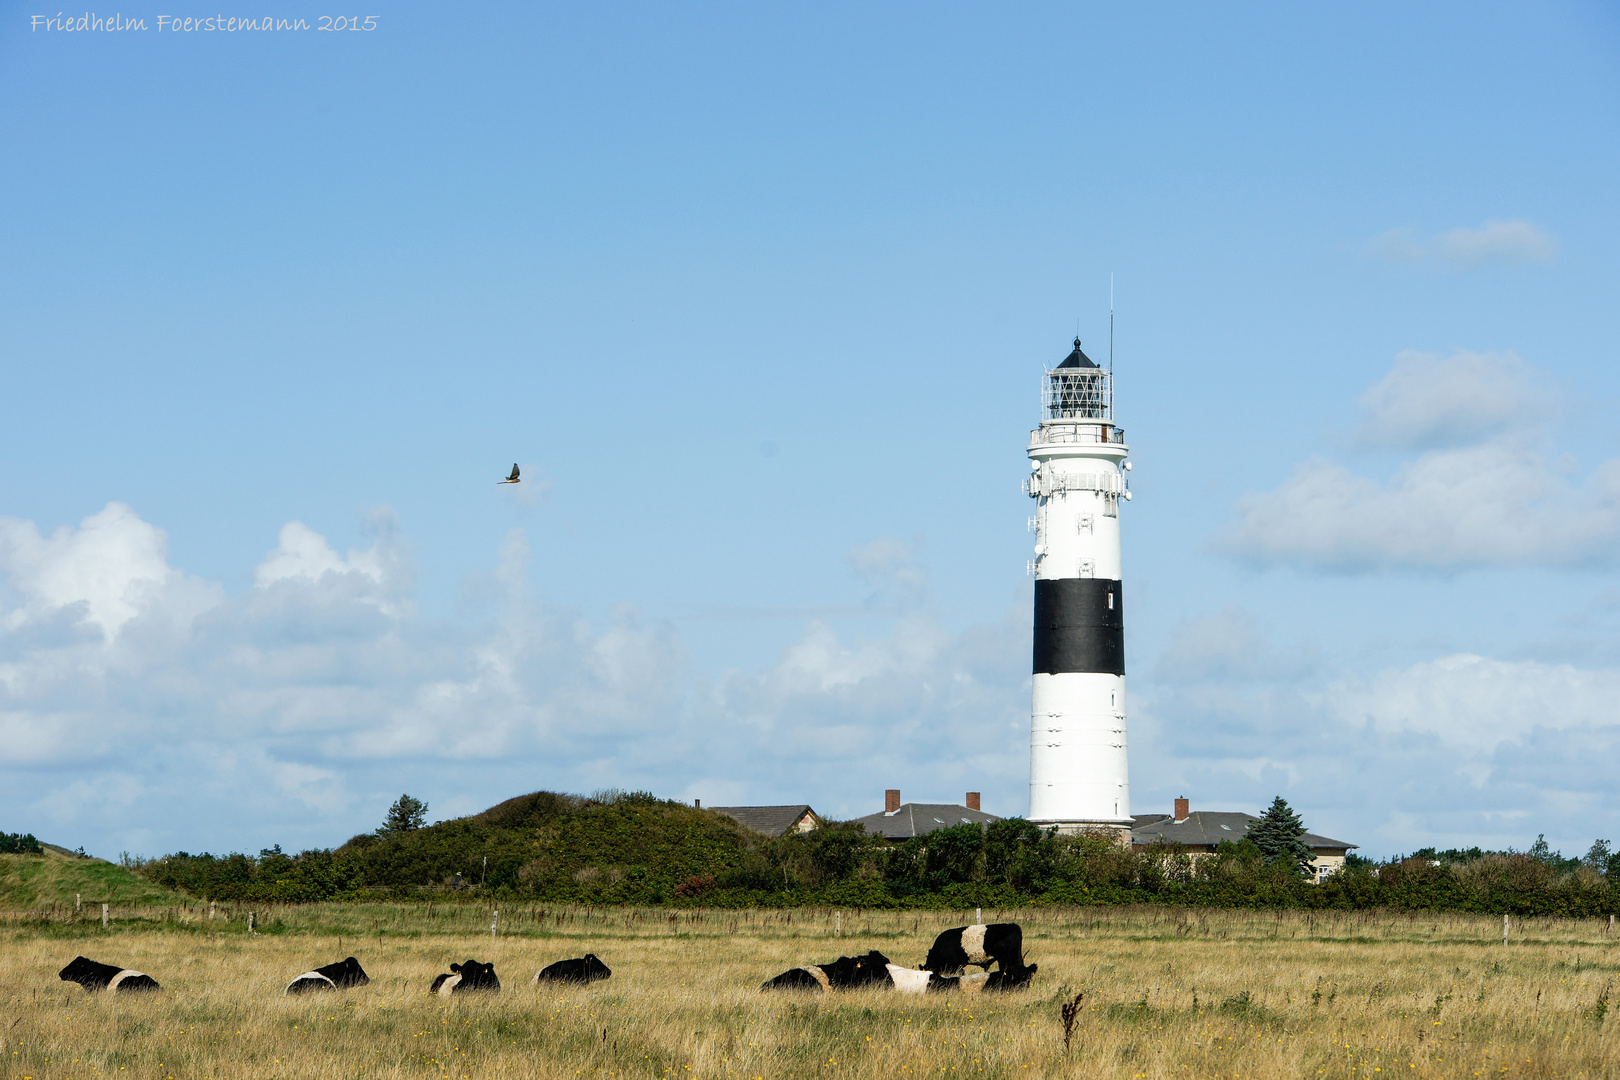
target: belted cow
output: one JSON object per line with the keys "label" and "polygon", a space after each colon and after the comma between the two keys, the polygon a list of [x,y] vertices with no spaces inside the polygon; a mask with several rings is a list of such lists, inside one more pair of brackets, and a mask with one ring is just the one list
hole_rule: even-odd
{"label": "belted cow", "polygon": [[160,990],[160,986],[154,978],[139,971],[96,962],[79,955],[58,973],[61,980],[78,983],[88,991],[106,990],[117,993]]}
{"label": "belted cow", "polygon": [[451,973],[437,975],[430,988],[430,993],[440,996],[472,992],[498,992],[501,986],[491,963],[482,963],[469,959],[463,963],[450,965]]}
{"label": "belted cow", "polygon": [[911,969],[889,964],[887,968],[888,982],[900,993],[929,993],[959,991],[965,993],[1017,990],[1026,987],[1038,969],[1038,965],[956,976],[945,976],[923,969]]}
{"label": "belted cow", "polygon": [[993,962],[1003,970],[1023,968],[1022,936],[1021,927],[1014,922],[953,928],[939,933],[921,967],[945,977],[960,975],[967,965],[979,966],[987,971]]}
{"label": "belted cow", "polygon": [[370,983],[368,977],[355,957],[351,956],[341,961],[302,973],[289,983],[284,993],[289,995],[321,990],[345,989]]}
{"label": "belted cow", "polygon": [[543,968],[532,978],[531,985],[537,986],[544,982],[561,982],[586,984],[611,977],[612,971],[592,953],[587,953],[584,957],[558,961]]}
{"label": "belted cow", "polygon": [[875,949],[862,957],[842,957],[830,964],[810,965],[792,969],[762,984],[761,990],[795,989],[820,990],[842,990],[883,983],[887,978],[888,959]]}

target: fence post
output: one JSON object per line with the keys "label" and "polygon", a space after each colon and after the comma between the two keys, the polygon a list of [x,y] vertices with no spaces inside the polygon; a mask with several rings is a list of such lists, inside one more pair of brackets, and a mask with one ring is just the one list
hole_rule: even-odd
{"label": "fence post", "polygon": [[1508,914],[1504,913],[1503,922],[1503,945],[1507,946],[1509,938],[1509,918]]}
{"label": "fence post", "polygon": [[102,926],[104,930],[108,928],[108,905],[104,902],[101,906],[101,918]]}
{"label": "fence post", "polygon": [[841,937],[841,911],[835,913],[835,937]]}
{"label": "fence post", "polygon": [[490,932],[492,941],[496,936],[499,912],[497,908],[493,912],[490,927]]}
{"label": "fence post", "polygon": [[212,922],[216,916],[216,903],[210,900],[210,904],[208,918]]}
{"label": "fence post", "polygon": [[978,925],[982,924],[982,908],[976,908],[975,924]]}
{"label": "fence post", "polygon": [[256,912],[251,912],[250,910],[248,921],[248,934],[256,934],[255,926]]}

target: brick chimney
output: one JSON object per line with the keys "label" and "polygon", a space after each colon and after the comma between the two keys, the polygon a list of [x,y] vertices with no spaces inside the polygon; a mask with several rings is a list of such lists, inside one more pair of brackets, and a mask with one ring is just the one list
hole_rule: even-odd
{"label": "brick chimney", "polygon": [[1173,821],[1178,823],[1187,819],[1190,815],[1189,800],[1185,797],[1180,797],[1175,799]]}
{"label": "brick chimney", "polygon": [[900,809],[901,801],[900,794],[900,789],[886,789],[885,796],[885,814],[891,814],[896,812]]}
{"label": "brick chimney", "polygon": [[981,811],[981,793],[977,792],[967,792],[965,798],[965,804],[968,809],[976,811]]}

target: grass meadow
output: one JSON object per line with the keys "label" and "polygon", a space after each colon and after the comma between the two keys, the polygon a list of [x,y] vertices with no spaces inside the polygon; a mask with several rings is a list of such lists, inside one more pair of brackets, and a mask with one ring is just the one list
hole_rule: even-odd
{"label": "grass meadow", "polygon": [[[113,909],[107,930],[91,904],[0,914],[0,1077],[196,1078],[775,1077],[1364,1077],[1620,1077],[1620,1003],[1608,1004],[1620,978],[1620,942],[1605,920],[1516,919],[1506,946],[1499,918],[1372,913],[1319,914],[1146,908],[1083,908],[983,912],[986,921],[1019,921],[1039,973],[1029,991],[1009,995],[909,997],[878,990],[829,995],[758,994],[759,982],[789,967],[876,947],[897,963],[917,965],[937,930],[971,921],[973,913],[508,908],[492,941],[489,907],[426,904],[316,905],[255,911],[256,934],[247,933],[247,910],[204,905]],[[78,954],[147,971],[164,985],[160,995],[92,996],[55,973]],[[281,989],[299,971],[356,954],[373,980],[358,990],[288,1000]],[[495,962],[504,990],[495,996],[440,1000],[425,993],[433,975],[468,957]],[[541,965],[593,951],[614,969],[613,979],[585,988],[535,990],[527,981]],[[1065,1048],[1062,1004],[1085,994]]]}

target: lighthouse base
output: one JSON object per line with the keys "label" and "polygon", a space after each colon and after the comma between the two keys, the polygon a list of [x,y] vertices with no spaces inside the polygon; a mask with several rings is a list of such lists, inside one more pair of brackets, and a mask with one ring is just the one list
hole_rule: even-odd
{"label": "lighthouse base", "polygon": [[1111,837],[1121,848],[1129,848],[1131,843],[1131,829],[1134,822],[1126,821],[1108,821],[1035,820],[1031,821],[1043,829],[1055,828],[1059,836],[1077,836],[1086,834],[1105,835]]}

